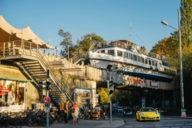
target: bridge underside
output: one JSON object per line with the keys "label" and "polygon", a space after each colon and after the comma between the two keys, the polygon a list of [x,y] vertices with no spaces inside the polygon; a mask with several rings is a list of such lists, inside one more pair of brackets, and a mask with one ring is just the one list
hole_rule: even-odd
{"label": "bridge underside", "polygon": [[138,77],[143,79],[147,79],[151,80],[160,81],[169,82],[173,80],[174,79],[170,76],[171,77],[165,76],[167,77],[160,75],[146,73],[136,72],[122,71],[120,71],[124,74],[122,75],[128,75]]}
{"label": "bridge underside", "polygon": [[[123,81],[125,82],[118,84],[120,83],[116,83],[112,82],[111,84],[113,84],[116,90],[117,89],[128,89],[136,87],[143,88],[155,89],[160,90],[173,90],[174,88],[174,83],[173,76],[165,76],[157,74],[151,74],[136,72],[123,71],[119,71],[116,73],[121,73],[123,77]],[[105,81],[100,81],[98,82],[97,83],[97,88],[102,88],[100,87],[107,88],[107,82]]]}

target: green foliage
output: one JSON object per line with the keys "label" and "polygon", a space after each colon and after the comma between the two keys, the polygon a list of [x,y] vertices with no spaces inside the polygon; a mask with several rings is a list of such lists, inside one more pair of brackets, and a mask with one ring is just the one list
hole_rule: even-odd
{"label": "green foliage", "polygon": [[117,102],[116,103],[118,102],[120,105],[124,106],[128,106],[132,104],[131,99],[132,101],[131,97],[130,92],[129,90],[115,90],[115,91],[112,96],[112,97],[113,102]]}
{"label": "green foliage", "polygon": [[192,43],[192,0],[181,0],[181,6],[180,10],[181,14],[181,27],[182,37],[182,41],[184,45],[189,45],[187,44]]}
{"label": "green foliage", "polygon": [[183,48],[183,68],[186,73],[191,73],[192,69],[192,60],[191,62],[192,58],[192,44],[187,45],[189,46]]}
{"label": "green foliage", "polygon": [[101,101],[101,104],[106,104],[110,102],[109,92],[107,88],[99,88],[97,91],[100,96],[101,100],[100,98]]}
{"label": "green foliage", "polygon": [[105,42],[103,38],[99,36],[94,33],[89,34],[85,35],[81,41],[79,41],[79,45],[83,51],[87,52],[93,43],[97,43],[96,42],[101,44],[105,44],[106,42],[106,40]]}
{"label": "green foliage", "polygon": [[94,44],[100,44],[98,45],[106,44],[106,41],[100,36],[93,33],[89,34],[85,34],[87,35],[83,36],[82,40],[78,41],[77,44],[78,45],[76,45],[72,48],[73,50],[74,51],[72,56],[74,60],[77,60],[86,56],[86,54],[89,50],[93,50],[91,49]]}
{"label": "green foliage", "polygon": [[62,38],[63,36],[63,39],[60,43],[60,44],[63,48],[62,53],[61,54],[66,57],[68,55],[69,51],[67,50],[69,50],[69,46],[72,46],[72,35],[68,32],[64,32],[63,28],[62,30],[61,28],[58,32],[58,33]]}
{"label": "green foliage", "polygon": [[[182,54],[183,60],[182,58],[183,66],[183,72],[184,82],[186,103],[190,103],[192,102],[192,99],[186,97],[191,97],[192,95],[191,93],[192,89],[190,85],[191,85],[192,81],[192,75],[190,75],[192,71],[192,27],[192,0],[181,0],[181,6],[180,10],[181,14],[181,22],[180,20],[181,25],[180,28],[181,26],[182,44],[182,48],[183,56]],[[176,31],[169,37],[161,40],[155,45],[151,51],[152,52],[154,52],[160,55],[166,56],[171,64],[175,66],[177,68],[178,72],[180,71],[179,54],[179,49],[178,32]],[[185,107],[188,108],[188,109],[192,107],[191,103],[190,106],[189,104]],[[179,79],[179,76],[176,77]],[[180,75],[180,73],[177,74]]]}
{"label": "green foliage", "polygon": [[[161,40],[154,46],[150,52],[153,53],[158,54],[160,56],[167,58],[167,59],[172,66],[177,67],[178,65],[179,60],[178,60],[179,58],[178,49],[179,51],[178,47],[179,49],[178,37],[177,39],[178,36],[173,35],[170,37],[168,37]],[[175,33],[177,33],[176,31]]]}

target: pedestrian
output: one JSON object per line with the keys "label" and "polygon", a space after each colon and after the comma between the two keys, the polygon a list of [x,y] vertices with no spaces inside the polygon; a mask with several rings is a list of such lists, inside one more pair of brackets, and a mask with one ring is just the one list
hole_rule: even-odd
{"label": "pedestrian", "polygon": [[76,103],[78,102],[74,102],[73,105],[72,110],[73,124],[74,125],[76,125],[78,122],[79,108],[78,104]]}
{"label": "pedestrian", "polygon": [[69,117],[69,102],[68,100],[65,104],[65,108],[64,106],[65,110],[64,108],[65,118],[65,123],[68,123]]}
{"label": "pedestrian", "polygon": [[60,103],[60,107],[59,105],[60,108],[59,110],[59,114],[60,118],[59,121],[62,121],[60,122],[64,121],[64,103]]}

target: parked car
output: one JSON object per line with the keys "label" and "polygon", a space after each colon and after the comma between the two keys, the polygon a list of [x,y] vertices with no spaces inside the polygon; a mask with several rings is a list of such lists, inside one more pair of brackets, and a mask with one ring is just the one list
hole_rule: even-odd
{"label": "parked car", "polygon": [[138,111],[136,113],[136,120],[139,121],[149,120],[160,121],[160,115],[158,111],[158,110],[155,109],[151,107],[143,107]]}
{"label": "parked car", "polygon": [[123,113],[123,107],[122,106],[118,106],[116,110],[117,110],[117,113]]}
{"label": "parked car", "polygon": [[124,108],[123,111],[123,116],[129,116],[133,115],[133,112],[131,108]]}

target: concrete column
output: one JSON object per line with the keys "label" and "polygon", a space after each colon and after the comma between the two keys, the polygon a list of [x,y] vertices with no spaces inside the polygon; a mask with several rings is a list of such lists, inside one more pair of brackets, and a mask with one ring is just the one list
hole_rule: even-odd
{"label": "concrete column", "polygon": [[97,97],[96,92],[96,81],[90,81],[91,91],[91,102],[94,108],[96,106],[97,100],[96,95]]}
{"label": "concrete column", "polygon": [[143,97],[141,99],[141,106],[144,107],[146,106],[146,99],[147,98]]}

